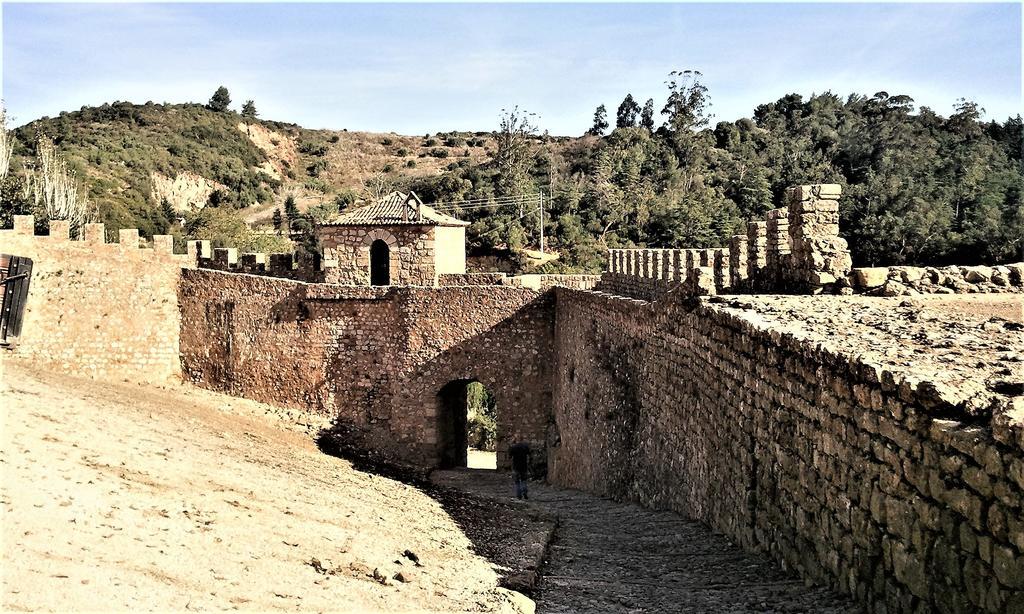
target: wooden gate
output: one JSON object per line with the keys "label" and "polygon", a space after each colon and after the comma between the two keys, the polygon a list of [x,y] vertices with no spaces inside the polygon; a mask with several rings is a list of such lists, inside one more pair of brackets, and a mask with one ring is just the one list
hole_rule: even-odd
{"label": "wooden gate", "polygon": [[0,292],[2,292],[2,301],[0,301],[0,347],[12,348],[16,346],[21,330],[25,305],[27,299],[33,261],[28,258],[4,254],[0,254]]}

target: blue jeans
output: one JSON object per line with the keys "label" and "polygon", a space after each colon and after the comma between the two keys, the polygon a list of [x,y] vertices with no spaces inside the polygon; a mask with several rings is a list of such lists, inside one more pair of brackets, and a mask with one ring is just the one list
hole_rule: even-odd
{"label": "blue jeans", "polygon": [[527,477],[526,473],[521,473],[517,471],[513,471],[514,482],[515,486],[515,492],[517,499],[526,499],[528,494]]}

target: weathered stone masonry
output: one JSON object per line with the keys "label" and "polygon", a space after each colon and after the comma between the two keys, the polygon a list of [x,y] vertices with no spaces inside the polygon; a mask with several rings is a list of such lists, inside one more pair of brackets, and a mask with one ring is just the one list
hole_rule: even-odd
{"label": "weathered stone masonry", "polygon": [[[772,323],[773,304],[740,309],[695,298],[688,305],[672,296],[653,304],[593,292],[557,289],[555,416],[560,440],[549,452],[549,480],[564,485],[681,513],[708,523],[751,549],[764,551],[810,580],[850,592],[876,611],[1024,611],[1024,453],[1024,398],[1004,396],[966,386],[938,388],[909,369],[884,368],[850,355],[850,349],[824,342],[834,331],[801,331],[784,317]],[[989,334],[964,326],[968,355],[992,354]],[[1010,356],[1024,349],[1021,332],[1007,325],[1001,343]],[[838,298],[799,297],[793,313],[817,310],[809,301],[842,301]],[[883,321],[894,304],[866,314]],[[985,414],[1001,399],[993,419]]]}
{"label": "weathered stone masonry", "polygon": [[0,230],[0,251],[33,258],[34,265],[18,356],[55,369],[92,376],[161,383],[179,375],[177,285],[183,266],[188,266],[188,258],[172,254],[172,236],[155,236],[152,248],[141,248],[137,230],[120,230],[119,243],[106,243],[103,224],[87,224],[84,228],[84,240],[69,240],[68,222],[51,221],[49,236],[33,236],[33,216],[16,216],[13,230]]}
{"label": "weathered stone masonry", "polygon": [[336,416],[363,445],[395,461],[432,466],[437,459],[439,391],[452,380],[479,380],[495,394],[499,411],[498,434],[499,463],[505,463],[504,452],[511,440],[526,439],[540,452],[544,447],[551,407],[553,295],[519,287],[375,288],[312,284],[272,278],[197,270],[184,272],[180,292],[182,326],[181,353],[185,376],[198,384],[253,399]]}
{"label": "weathered stone masonry", "polygon": [[[441,443],[439,391],[451,381],[479,379],[498,397],[500,467],[507,442],[524,438],[548,454],[550,480],[700,519],[752,549],[764,551],[811,580],[849,591],[876,611],[1024,611],[1024,396],[1024,332],[1000,321],[963,323],[893,299],[862,297],[684,297],[770,288],[850,290],[846,246],[834,236],[835,189],[792,190],[787,215],[772,213],[774,222],[753,223],[724,250],[614,250],[600,288],[656,300],[652,302],[590,291],[594,277],[437,275],[441,287],[356,287],[273,278],[305,276],[293,263],[191,244],[189,257],[172,255],[170,237],[156,237],[153,249],[139,249],[138,233],[122,230],[120,244],[104,245],[102,229],[87,226],[85,242],[66,241],[66,228],[54,223],[51,237],[31,237],[32,221],[18,217],[15,231],[0,231],[0,249],[36,260],[19,357],[92,376],[157,381],[179,374],[205,387],[336,418],[358,444],[397,461],[433,466]],[[887,269],[862,285],[877,289],[896,279],[909,290],[929,292],[927,283],[960,292],[1020,291],[1022,268],[1011,266],[952,271]],[[197,260],[230,272],[188,268]]]}

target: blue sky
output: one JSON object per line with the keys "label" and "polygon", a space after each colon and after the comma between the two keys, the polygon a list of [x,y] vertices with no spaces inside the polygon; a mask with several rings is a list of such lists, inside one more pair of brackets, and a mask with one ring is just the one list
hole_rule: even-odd
{"label": "blue sky", "polygon": [[662,103],[667,73],[674,69],[700,69],[711,93],[715,118],[731,120],[751,115],[755,106],[792,92],[903,93],[945,115],[960,96],[977,101],[999,120],[1021,112],[1021,5],[1007,4],[565,4],[561,5],[441,4],[4,4],[3,9],[3,98],[16,124],[105,101],[205,102],[220,83],[229,87],[237,109],[243,99],[254,98],[262,117],[299,123],[307,127],[398,132],[412,134],[452,130],[488,130],[496,127],[499,110],[516,104],[540,115],[539,125],[554,134],[578,135],[589,127],[595,106],[604,102],[612,115],[625,94]]}

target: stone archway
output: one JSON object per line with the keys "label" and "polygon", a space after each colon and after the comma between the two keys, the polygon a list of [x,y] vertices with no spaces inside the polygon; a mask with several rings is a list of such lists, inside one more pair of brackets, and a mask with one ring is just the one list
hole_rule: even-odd
{"label": "stone archway", "polygon": [[370,282],[372,286],[387,286],[391,284],[391,280],[389,246],[383,240],[377,239],[370,245]]}
{"label": "stone archway", "polygon": [[376,228],[367,233],[361,240],[361,263],[368,275],[371,285],[382,286],[404,283],[400,265],[400,247],[396,238],[391,232],[380,228]]}
{"label": "stone archway", "polygon": [[[491,391],[477,379],[455,379],[442,386],[437,394],[436,428],[437,438],[437,454],[436,465],[441,468],[465,467],[495,469],[495,446],[497,442],[497,404]],[[490,399],[490,412],[483,412],[478,399],[471,398],[482,393]]]}

